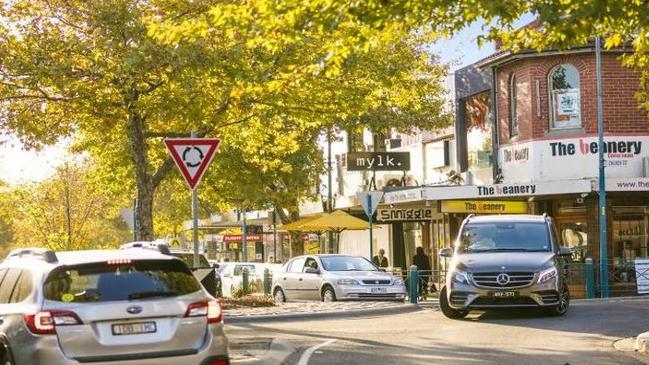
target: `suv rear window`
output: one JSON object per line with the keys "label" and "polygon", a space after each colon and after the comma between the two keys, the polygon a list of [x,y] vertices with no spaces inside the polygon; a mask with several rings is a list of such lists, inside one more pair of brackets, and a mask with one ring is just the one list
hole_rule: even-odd
{"label": "suv rear window", "polygon": [[44,294],[46,299],[54,301],[67,302],[103,302],[179,296],[195,292],[201,290],[200,285],[183,262],[176,260],[139,260],[128,263],[113,264],[107,263],[96,263],[62,267],[53,271],[48,277],[44,285]]}
{"label": "suv rear window", "polygon": [[[193,253],[176,253],[172,252],[171,255],[175,257],[179,258],[185,262],[190,268],[194,268]],[[199,268],[211,268],[211,266],[207,260],[204,255],[199,255],[199,264],[200,264]]]}

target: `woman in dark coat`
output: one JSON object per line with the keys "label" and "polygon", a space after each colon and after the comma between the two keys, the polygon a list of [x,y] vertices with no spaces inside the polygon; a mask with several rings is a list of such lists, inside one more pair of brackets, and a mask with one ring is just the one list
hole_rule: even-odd
{"label": "woman in dark coat", "polygon": [[419,296],[425,299],[427,292],[427,285],[429,278],[431,274],[431,268],[430,261],[429,257],[425,254],[422,247],[416,247],[416,254],[413,258],[413,265],[417,266],[417,269],[419,277]]}

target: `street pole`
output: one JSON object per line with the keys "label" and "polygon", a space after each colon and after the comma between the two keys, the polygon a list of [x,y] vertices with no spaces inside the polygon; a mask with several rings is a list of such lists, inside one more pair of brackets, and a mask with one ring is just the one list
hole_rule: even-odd
{"label": "street pole", "polygon": [[[372,214],[368,214],[369,220],[369,231],[370,247],[369,251],[370,253],[369,257],[371,261],[373,257],[373,223]],[[371,213],[373,211],[372,202],[372,195],[368,193],[367,198],[368,208]]]}
{"label": "street pole", "polygon": [[273,256],[274,256],[273,260],[273,264],[278,261],[277,248],[277,239],[276,218],[276,209],[274,209],[273,212],[273,216],[272,220],[273,226]]}
{"label": "street pole", "polygon": [[[198,207],[197,188],[195,187],[192,191],[192,214],[193,230],[192,228],[193,234],[193,263],[196,268],[200,266],[199,253],[198,230]],[[196,134],[193,130],[191,133],[191,138],[196,138]]]}
{"label": "street pole", "polygon": [[193,232],[193,257],[194,267],[200,267],[199,253],[198,230],[198,209],[197,188],[192,189],[192,210]]}
{"label": "street pole", "polygon": [[599,170],[598,178],[599,182],[599,200],[598,205],[599,227],[600,272],[601,298],[607,298],[609,294],[608,281],[608,261],[607,228],[606,197],[605,170],[604,147],[603,105],[602,100],[602,86],[601,63],[601,37],[597,36],[595,42],[596,68],[596,75],[597,111]]}
{"label": "street pole", "polygon": [[248,258],[247,257],[247,225],[246,216],[247,214],[246,209],[243,209],[242,230],[242,262],[247,262]]}
{"label": "street pole", "polygon": [[[332,133],[330,129],[327,136],[328,150],[328,156],[327,160],[328,166],[328,188],[327,213],[331,213],[333,205],[332,182],[332,143],[331,139],[332,137]],[[334,253],[334,235],[332,231],[329,231],[328,233],[329,253]]]}

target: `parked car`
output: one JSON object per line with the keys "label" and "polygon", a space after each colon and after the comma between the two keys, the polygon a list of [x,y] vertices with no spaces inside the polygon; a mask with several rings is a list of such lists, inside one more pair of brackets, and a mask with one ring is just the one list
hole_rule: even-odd
{"label": "parked car", "polygon": [[159,252],[145,249],[56,252],[39,249],[22,249],[12,252],[0,266],[0,362],[4,365],[60,365],[85,363],[118,364],[196,364],[229,365],[227,342],[223,327],[221,306],[199,283],[181,260]]}
{"label": "parked car", "polygon": [[222,292],[224,297],[232,297],[234,291],[242,285],[243,281],[243,274],[244,270],[247,270],[249,274],[249,281],[257,283],[263,283],[265,269],[269,269],[272,274],[275,270],[279,269],[282,265],[250,262],[229,262],[221,264],[220,272],[222,283]]}
{"label": "parked car", "polygon": [[549,315],[564,315],[569,309],[570,295],[566,280],[566,265],[572,253],[569,248],[561,246],[559,237],[552,219],[546,215],[541,216],[523,215],[500,215],[496,216],[470,216],[463,222],[454,248],[445,248],[440,251],[441,256],[452,258],[445,285],[440,294],[440,306],[443,313],[450,318],[463,318],[473,309],[490,309],[524,307],[541,308]]}
{"label": "parked car", "polygon": [[[194,256],[193,252],[187,250],[171,249],[166,248],[165,253],[166,253],[181,259],[184,262],[191,268],[194,275],[208,291],[211,294],[217,297],[222,297],[222,288],[221,277],[217,269],[211,264],[209,262],[205,255],[199,254],[199,266],[194,266]],[[156,242],[142,241],[125,243],[119,247],[122,249],[142,248],[147,249],[158,250],[162,247],[167,247],[164,245]]]}
{"label": "parked car", "polygon": [[274,275],[272,292],[277,302],[284,302],[288,300],[301,299],[321,300],[327,302],[339,300],[361,299],[404,300],[406,295],[406,289],[403,280],[381,270],[364,257],[343,255],[308,255],[294,258],[289,261]]}

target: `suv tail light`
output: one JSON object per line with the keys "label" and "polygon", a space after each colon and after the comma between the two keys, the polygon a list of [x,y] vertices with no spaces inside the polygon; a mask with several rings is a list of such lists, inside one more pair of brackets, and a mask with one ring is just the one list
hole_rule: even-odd
{"label": "suv tail light", "polygon": [[187,309],[185,317],[207,317],[208,323],[218,323],[222,321],[222,310],[220,304],[216,299],[212,301],[203,301],[190,304]]}
{"label": "suv tail light", "polygon": [[76,313],[69,311],[41,311],[34,313],[25,315],[25,322],[30,331],[35,334],[43,335],[54,334],[56,333],[55,329],[57,326],[78,325],[82,324],[82,322],[79,318]]}

